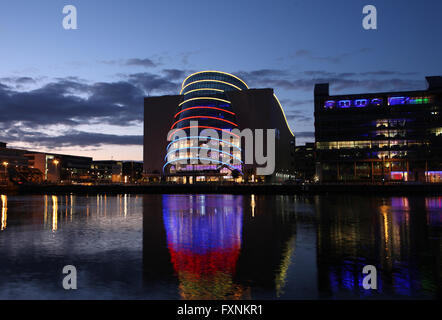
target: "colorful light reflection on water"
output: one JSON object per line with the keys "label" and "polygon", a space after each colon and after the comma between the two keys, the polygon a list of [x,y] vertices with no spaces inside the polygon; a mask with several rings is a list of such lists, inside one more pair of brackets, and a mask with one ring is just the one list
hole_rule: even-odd
{"label": "colorful light reflection on water", "polygon": [[[1,195],[0,265],[0,299],[228,299],[398,299],[407,298],[436,299],[441,297],[442,196],[391,197],[330,195],[313,196],[227,195],[115,195],[81,196],[69,195],[45,196]],[[61,268],[67,264],[77,265],[81,272],[81,290],[67,292],[60,286]],[[369,264],[378,268],[378,290],[365,291],[362,286],[362,268]]]}
{"label": "colorful light reflection on water", "polygon": [[180,295],[184,299],[240,298],[243,294],[241,286],[235,285],[233,279],[241,247],[241,239],[243,212],[241,197],[226,195],[222,196],[198,195],[194,196],[164,195],[163,200],[163,217],[167,235],[167,242],[171,257],[171,261],[180,282]]}

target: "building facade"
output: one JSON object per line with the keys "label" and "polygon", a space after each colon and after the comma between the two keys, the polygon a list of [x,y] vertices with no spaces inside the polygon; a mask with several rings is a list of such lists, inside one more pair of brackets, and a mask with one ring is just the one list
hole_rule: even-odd
{"label": "building facade", "polygon": [[296,177],[297,181],[302,182],[315,182],[315,168],[316,170],[315,161],[315,143],[307,143],[304,145],[300,145],[295,147],[295,167]]}
{"label": "building facade", "polygon": [[8,148],[6,143],[0,141],[0,184],[3,185],[17,184],[32,183],[39,183],[43,181],[43,176],[41,171],[29,167],[28,159],[25,155],[26,151],[21,149]]}
{"label": "building facade", "polygon": [[315,129],[316,151],[316,174],[321,182],[340,182],[353,181],[374,182],[399,181],[442,182],[442,77],[427,77],[428,90],[341,95],[329,95],[329,84],[316,84],[315,89]]}
{"label": "building facade", "polygon": [[[233,75],[217,71],[203,71],[191,75],[184,80],[180,94],[175,96],[151,97],[145,98],[144,151],[144,172],[147,177],[157,175],[162,176],[169,181],[185,183],[232,180],[253,181],[261,180],[274,181],[288,179],[294,168],[294,136],[290,129],[281,106],[272,89],[250,89],[244,81]],[[256,169],[261,165],[255,161],[245,163],[244,138],[236,133],[235,129],[242,131],[250,128],[254,133],[258,129],[275,129],[275,170],[272,175],[264,177],[256,176]],[[209,136],[208,131],[217,133],[217,137]]]}
{"label": "building facade", "polygon": [[24,155],[26,151],[25,150],[10,148],[7,147],[7,143],[3,142],[0,142],[0,163],[2,164],[4,163],[13,166],[20,166],[18,167],[26,166],[28,165],[28,161],[27,159]]}
{"label": "building facade", "polygon": [[107,160],[102,161],[93,161],[91,165],[91,170],[90,172],[92,181],[98,183],[119,183],[123,182],[122,175],[123,168],[123,164],[121,161]]}
{"label": "building facade", "polygon": [[27,151],[25,155],[27,158],[29,163],[29,167],[37,169],[43,173],[43,181],[53,183],[81,183],[90,181],[90,174],[92,158],[88,157],[58,154],[38,152],[31,151]]}
{"label": "building facade", "polygon": [[143,181],[143,162],[137,161],[124,161],[123,164],[122,170],[123,180],[124,183],[138,183]]}

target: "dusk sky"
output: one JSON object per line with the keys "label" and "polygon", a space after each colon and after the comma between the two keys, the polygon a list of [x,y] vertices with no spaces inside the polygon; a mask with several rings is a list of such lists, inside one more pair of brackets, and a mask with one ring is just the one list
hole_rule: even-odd
{"label": "dusk sky", "polygon": [[[442,75],[442,0],[389,1],[347,0],[254,1],[244,0],[205,1],[79,0],[10,1],[0,0],[0,139],[11,146],[36,150],[90,156],[95,159],[142,160],[143,110],[143,97],[149,95],[178,94],[181,83],[192,71],[217,70],[233,73],[255,88],[273,87],[282,103],[298,144],[314,140],[313,91],[315,83],[330,82],[331,94],[401,90],[426,89],[425,76]],[[375,5],[378,12],[378,30],[362,29],[362,8],[367,4]],[[76,6],[78,13],[78,30],[66,30],[62,28],[63,7],[70,4]]]}

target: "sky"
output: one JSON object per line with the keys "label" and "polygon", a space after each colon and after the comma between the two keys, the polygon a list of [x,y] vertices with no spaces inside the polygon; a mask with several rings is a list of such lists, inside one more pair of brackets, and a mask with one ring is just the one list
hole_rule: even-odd
{"label": "sky", "polygon": [[[88,156],[98,160],[142,160],[143,110],[143,97],[178,93],[182,81],[193,72],[205,70],[219,70],[240,76],[251,88],[273,88],[280,99],[298,145],[314,140],[313,89],[315,83],[329,82],[332,94],[411,90],[426,89],[425,76],[442,75],[442,1],[438,0],[361,0],[275,0],[271,1],[229,0],[220,1],[86,0],[0,1],[0,139],[12,147]],[[65,16],[62,12],[64,5],[73,5],[77,8],[78,30],[64,30],[62,23]],[[364,5],[374,5],[377,10],[377,30],[365,30],[362,26]]]}

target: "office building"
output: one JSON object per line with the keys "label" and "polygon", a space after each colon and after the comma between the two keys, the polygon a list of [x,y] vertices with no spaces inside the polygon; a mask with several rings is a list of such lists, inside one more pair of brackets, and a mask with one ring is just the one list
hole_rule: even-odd
{"label": "office building", "polygon": [[347,182],[351,181],[374,182],[399,181],[442,182],[442,77],[427,77],[428,88],[424,90],[340,95],[329,95],[329,84],[316,84],[315,89],[315,129],[316,151],[316,172],[321,182]]}
{"label": "office building", "polygon": [[106,161],[93,161],[91,165],[91,178],[93,182],[100,183],[122,183],[122,175],[123,163],[120,161],[108,160]]}
{"label": "office building", "polygon": [[[288,124],[282,107],[272,89],[250,89],[244,81],[234,75],[217,71],[202,71],[191,75],[183,81],[180,95],[145,98],[144,149],[144,172],[147,177],[161,176],[167,180],[182,183],[236,181],[256,181],[281,182],[290,178],[294,171],[294,136]],[[244,139],[233,133],[233,129],[243,130],[250,129],[254,132],[258,129],[276,129],[275,156],[275,169],[273,175],[263,176],[256,175],[256,171],[261,165],[254,159],[252,163],[245,163]],[[210,129],[219,134],[218,139],[204,135],[204,129]],[[206,159],[200,156],[200,151],[205,151]],[[183,156],[182,149],[188,150]],[[178,133],[186,134],[179,138]],[[198,128],[193,124],[198,121]],[[210,159],[209,163],[203,160]]]}

